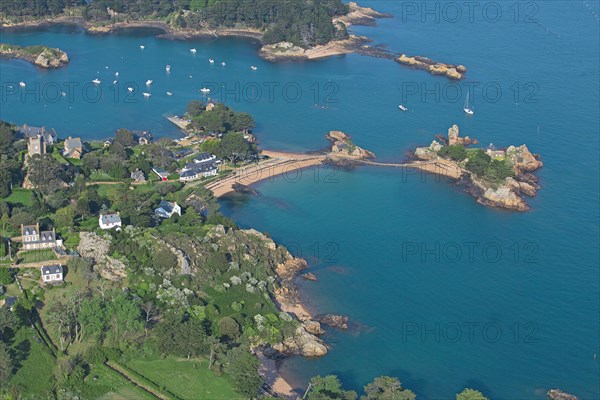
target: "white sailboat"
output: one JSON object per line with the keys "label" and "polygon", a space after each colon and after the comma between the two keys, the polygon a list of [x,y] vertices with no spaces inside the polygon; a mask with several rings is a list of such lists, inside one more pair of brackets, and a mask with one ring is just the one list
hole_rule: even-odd
{"label": "white sailboat", "polygon": [[224,62],[221,63],[222,66],[226,66],[226,63]]}
{"label": "white sailboat", "polygon": [[199,90],[203,93],[209,93],[211,90],[207,88],[202,88]]}
{"label": "white sailboat", "polygon": [[190,52],[194,54],[198,51],[194,48],[193,48],[189,50],[191,51]]}
{"label": "white sailboat", "polygon": [[464,112],[469,115],[473,115],[474,113],[473,109],[469,106],[469,93],[467,93],[466,102],[465,100],[464,108]]}
{"label": "white sailboat", "polygon": [[144,97],[148,98],[152,95],[150,93],[144,92],[143,95]]}
{"label": "white sailboat", "polygon": [[173,94],[174,93],[168,91],[166,92],[167,96],[172,96]]}
{"label": "white sailboat", "polygon": [[405,106],[401,104],[400,106],[399,104],[399,109],[402,111],[408,111],[408,108]]}
{"label": "white sailboat", "polygon": [[147,86],[150,86],[151,85],[153,81],[151,80],[147,80],[146,83]]}
{"label": "white sailboat", "polygon": [[253,65],[251,67],[252,70],[256,70],[259,68]]}
{"label": "white sailboat", "polygon": [[143,49],[141,50],[145,49],[145,46],[143,45],[138,46],[141,48],[139,49]]}
{"label": "white sailboat", "polygon": [[166,69],[165,67],[167,73],[170,73],[170,69],[171,69],[170,65],[166,65]]}
{"label": "white sailboat", "polygon": [[101,82],[98,78],[94,78],[96,79],[92,80],[92,83],[96,84],[94,85],[99,85]]}
{"label": "white sailboat", "polygon": [[26,85],[26,83],[22,81],[20,81],[19,84],[20,87],[25,87]]}
{"label": "white sailboat", "polygon": [[133,92],[134,90],[134,88],[130,87],[128,87],[128,92]]}
{"label": "white sailboat", "polygon": [[212,59],[209,59],[209,63],[211,64],[214,64],[215,60],[214,62],[214,59],[210,58]]}
{"label": "white sailboat", "polygon": [[114,76],[117,77],[119,76],[119,72],[115,72]]}

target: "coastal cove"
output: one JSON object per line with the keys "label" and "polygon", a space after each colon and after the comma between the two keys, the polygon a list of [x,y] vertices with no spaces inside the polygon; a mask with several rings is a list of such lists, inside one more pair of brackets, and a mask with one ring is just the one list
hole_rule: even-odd
{"label": "coastal cove", "polygon": [[[544,167],[538,172],[544,190],[530,201],[530,213],[513,213],[483,206],[445,180],[401,169],[359,166],[352,169],[316,167],[256,184],[257,196],[235,194],[221,200],[222,211],[243,227],[265,232],[296,255],[305,258],[318,281],[295,280],[311,314],[331,313],[348,315],[353,326],[347,331],[329,329],[323,340],[330,346],[328,355],[318,359],[288,358],[281,365],[282,374],[296,388],[305,388],[307,380],[315,374],[338,373],[347,388],[359,389],[377,375],[395,375],[421,399],[447,398],[464,387],[475,387],[501,399],[543,399],[548,388],[559,387],[584,399],[598,397],[598,361],[592,355],[598,352],[598,226],[598,166],[597,69],[598,26],[581,6],[572,10],[566,1],[540,5],[540,25],[505,23],[506,35],[484,21],[470,26],[477,35],[468,38],[459,24],[424,24],[416,20],[400,23],[401,7],[393,2],[364,2],[368,6],[397,17],[378,20],[378,27],[353,27],[353,33],[387,44],[390,51],[418,54],[469,66],[466,83],[495,84],[504,90],[495,103],[476,89],[474,118],[462,113],[465,91],[453,102],[441,93],[448,83],[466,90],[463,84],[400,66],[388,60],[351,54],[314,61],[275,64],[259,59],[257,39],[226,38],[171,41],[154,38],[155,31],[129,29],[112,35],[89,35],[74,27],[53,26],[44,30],[0,31],[0,41],[25,46],[40,44],[65,50],[72,61],[58,70],[40,70],[23,61],[1,59],[1,120],[55,128],[62,139],[74,134],[89,139],[105,139],[121,127],[151,130],[155,136],[177,137],[180,133],[164,116],[181,113],[188,101],[203,97],[198,88],[215,85],[210,97],[253,115],[261,148],[300,153],[324,147],[324,135],[334,128],[345,131],[384,162],[403,162],[408,151],[428,143],[456,122],[465,134],[499,147],[526,144],[533,152],[543,154]],[[5,85],[25,80],[29,89],[76,81],[82,87],[98,76],[103,96],[92,102],[99,89],[75,90],[73,100],[8,92]],[[129,103],[124,92],[131,83],[143,88],[147,79],[153,79],[150,100],[135,95]],[[522,89],[531,81],[537,85],[536,102],[527,102],[522,91],[515,100],[514,85]],[[494,342],[481,330],[487,323],[501,326],[502,337]],[[456,324],[464,329],[461,340],[451,341],[442,333]],[[116,70],[120,73],[118,96],[109,88]],[[300,97],[281,91],[285,85],[301,87]],[[469,341],[465,325],[478,323],[473,342]],[[571,71],[568,82],[555,77],[556,69]],[[422,95],[424,87],[433,91],[439,85],[439,99]],[[264,85],[270,82],[278,83],[272,101]],[[440,336],[421,334],[424,328],[434,332],[439,323]],[[227,62],[226,67],[208,64],[208,58]],[[472,260],[466,243],[478,243]],[[407,104],[410,112],[398,112],[398,103]],[[577,40],[581,35],[590,38],[586,43]]]}

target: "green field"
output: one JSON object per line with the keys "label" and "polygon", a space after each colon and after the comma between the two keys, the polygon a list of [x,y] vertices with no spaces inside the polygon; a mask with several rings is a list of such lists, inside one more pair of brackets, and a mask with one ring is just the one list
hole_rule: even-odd
{"label": "green field", "polygon": [[20,252],[18,258],[20,263],[30,263],[35,262],[48,261],[57,259],[56,255],[52,249],[45,249],[41,250],[32,250],[28,251]]}
{"label": "green field", "polygon": [[14,375],[10,380],[10,385],[19,386],[25,388],[21,392],[27,394],[28,398],[36,399],[51,398],[53,385],[52,376],[54,368],[54,360],[44,345],[36,340],[37,338],[32,328],[26,327],[22,327],[16,334],[14,341],[11,347],[20,363],[20,368],[17,369]]}
{"label": "green field", "polygon": [[143,390],[137,387],[116,372],[103,365],[93,365],[90,370],[90,374],[86,379],[85,391],[82,396],[87,399],[112,400],[124,400],[128,399],[145,400],[155,400],[155,397]]}
{"label": "green field", "polygon": [[16,205],[29,206],[31,203],[31,195],[32,191],[27,189],[16,188],[18,189],[13,189],[12,194],[7,197],[3,199],[3,200],[12,205]]}
{"label": "green field", "polygon": [[197,399],[224,400],[242,399],[234,390],[231,382],[226,378],[222,376],[218,376],[208,369],[208,361],[195,359],[182,359],[168,358],[166,359],[148,361],[144,360],[137,360],[129,362],[127,366],[138,373],[156,384],[160,387],[164,387],[179,398],[193,400]]}

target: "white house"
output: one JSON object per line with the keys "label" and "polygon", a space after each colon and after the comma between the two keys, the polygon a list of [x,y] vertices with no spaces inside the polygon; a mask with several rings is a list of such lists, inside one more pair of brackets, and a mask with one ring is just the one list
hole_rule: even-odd
{"label": "white house", "polygon": [[120,230],[121,226],[121,219],[119,215],[117,214],[112,213],[110,214],[100,214],[99,219],[99,224],[100,228],[106,230],[116,228],[118,229],[116,230]]}
{"label": "white house", "polygon": [[159,203],[159,207],[155,211],[156,215],[162,218],[170,218],[172,215],[177,214],[181,217],[181,207],[175,202],[170,202],[163,200]]}
{"label": "white house", "polygon": [[63,282],[63,270],[62,265],[57,265],[41,266],[41,277],[43,283],[50,283]]}
{"label": "white house", "polygon": [[40,231],[39,224],[34,225],[21,225],[21,239],[23,246],[23,250],[28,250],[51,249],[61,247],[63,243],[61,239],[57,237],[54,228],[50,231]]}

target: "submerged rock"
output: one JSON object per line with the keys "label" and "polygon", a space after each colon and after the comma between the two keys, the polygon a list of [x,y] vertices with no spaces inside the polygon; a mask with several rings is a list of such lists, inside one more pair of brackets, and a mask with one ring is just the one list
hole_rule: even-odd
{"label": "submerged rock", "polygon": [[578,397],[565,392],[559,389],[552,389],[547,392],[548,399],[553,400],[578,400]]}
{"label": "submerged rock", "polygon": [[346,316],[331,314],[323,314],[315,316],[315,319],[321,323],[329,326],[334,328],[343,329],[348,329],[349,318]]}

